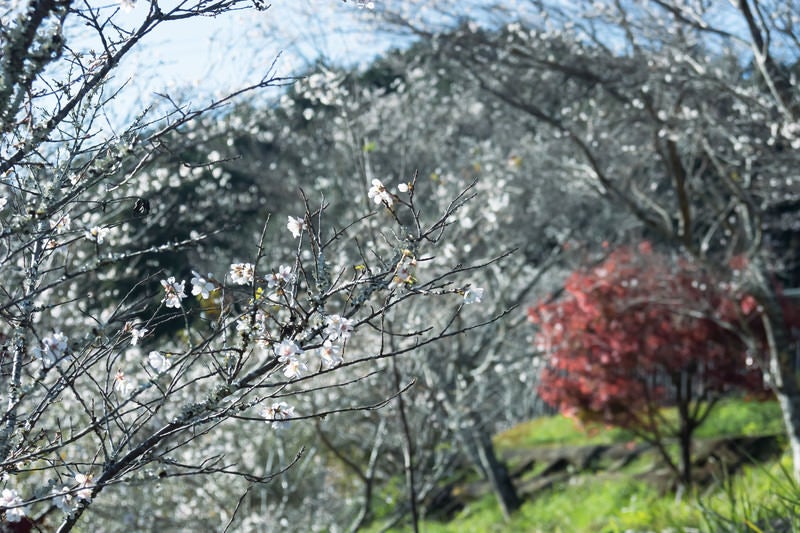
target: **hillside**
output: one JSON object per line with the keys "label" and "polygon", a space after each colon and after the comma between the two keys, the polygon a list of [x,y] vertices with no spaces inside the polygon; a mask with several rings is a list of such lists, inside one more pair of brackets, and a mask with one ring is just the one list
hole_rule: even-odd
{"label": "hillside", "polygon": [[722,405],[701,430],[694,447],[695,487],[688,491],[677,490],[670,473],[651,446],[620,430],[592,426],[584,427],[563,416],[545,417],[515,427],[496,436],[494,440],[525,503],[509,522],[504,521],[488,485],[467,471],[435,494],[427,519],[419,528],[426,532],[496,532],[699,531],[800,531],[800,490],[790,481],[787,468],[790,464],[777,405],[771,402],[729,401]]}

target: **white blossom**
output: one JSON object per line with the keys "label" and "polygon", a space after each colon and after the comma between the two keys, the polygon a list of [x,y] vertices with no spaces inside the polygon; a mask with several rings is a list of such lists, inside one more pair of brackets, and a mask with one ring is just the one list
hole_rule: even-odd
{"label": "white blossom", "polygon": [[131,340],[130,338],[131,345],[136,346],[143,337],[147,334],[149,330],[145,328],[132,328],[130,332],[131,332]]}
{"label": "white blossom", "polygon": [[35,357],[43,362],[46,367],[50,367],[56,364],[66,352],[68,339],[62,332],[58,331],[42,339],[41,346],[33,349],[33,353]]}
{"label": "white blossom", "polygon": [[322,361],[326,368],[332,368],[342,363],[343,360],[340,354],[341,348],[339,345],[333,344],[331,340],[328,338],[318,350],[318,353]]}
{"label": "white blossom", "polygon": [[233,284],[244,285],[252,284],[255,274],[254,265],[250,263],[233,263],[230,268],[230,277]]}
{"label": "white blossom", "polygon": [[350,337],[353,330],[353,320],[335,314],[326,317],[326,327],[323,334],[327,335],[331,340],[346,340]]}
{"label": "white blossom", "polygon": [[281,265],[277,272],[273,272],[267,281],[270,288],[273,288],[291,283],[296,279],[291,266],[287,265]]}
{"label": "white blossom", "polygon": [[88,501],[92,501],[92,490],[91,485],[93,477],[91,474],[76,473],[74,477],[76,482],[79,484],[79,489],[76,493],[76,496],[81,499]]}
{"label": "white blossom", "polygon": [[288,419],[296,415],[293,407],[284,402],[277,402],[269,406],[265,406],[262,410],[262,415],[271,426],[274,429],[282,429],[289,426]]}
{"label": "white blossom", "polygon": [[305,226],[304,220],[301,218],[290,216],[288,216],[287,228],[295,239],[300,237]]}
{"label": "white blossom", "polygon": [[115,375],[114,380],[114,390],[124,397],[130,396],[135,390],[137,385],[136,381],[132,379],[126,377],[122,371],[118,371]]}
{"label": "white blossom", "polygon": [[417,262],[410,252],[406,251],[397,265],[391,282],[389,285],[390,288],[398,288],[407,285],[411,285],[416,282],[415,273]]}
{"label": "white blossom", "polygon": [[484,288],[475,287],[477,288],[468,288],[464,293],[464,304],[468,305],[475,303],[480,303],[484,295]]}
{"label": "white blossom", "polygon": [[176,282],[175,278],[171,276],[166,280],[161,280],[161,283],[165,291],[165,295],[161,302],[166,303],[166,307],[181,308],[181,300],[187,297],[184,291],[185,289],[185,281],[183,280],[179,283]]}
{"label": "white blossom", "polygon": [[71,229],[71,218],[69,214],[64,214],[58,218],[50,221],[50,225],[53,230],[58,234],[62,234]]}
{"label": "white blossom", "polygon": [[171,363],[165,355],[158,351],[151,351],[148,355],[148,361],[151,367],[152,367],[160,374],[168,371],[171,367]]}
{"label": "white blossom", "polygon": [[105,237],[110,233],[110,228],[106,227],[95,226],[91,228],[86,230],[84,234],[85,238],[89,240],[97,242],[99,244],[103,244]]}
{"label": "white blossom", "polygon": [[3,489],[0,495],[0,508],[4,508],[5,516],[6,520],[13,523],[20,522],[22,518],[26,516],[29,511],[28,507],[21,505],[23,501],[19,496],[17,491],[13,489]]}
{"label": "white blossom", "polygon": [[279,344],[274,349],[275,353],[278,357],[279,361],[284,362],[288,361],[289,358],[293,357],[302,353],[302,349],[293,341],[289,339],[285,339]]}
{"label": "white blossom", "polygon": [[373,200],[374,203],[378,205],[384,204],[388,207],[392,206],[394,202],[394,198],[387,190],[381,181],[377,179],[372,179],[372,185],[368,191],[368,197]]}
{"label": "white blossom", "polygon": [[308,371],[308,368],[306,364],[298,358],[293,356],[289,356],[291,357],[286,358],[286,362],[283,373],[286,377],[290,379],[294,379],[302,377],[304,373]]}
{"label": "white blossom", "polygon": [[214,276],[210,273],[209,273],[207,278],[202,277],[199,273],[192,271],[194,277],[191,279],[192,289],[191,294],[196,296],[200,295],[202,299],[207,299],[210,297],[210,293],[214,291],[216,287],[214,283],[208,280]]}
{"label": "white blossom", "polygon": [[70,492],[70,488],[64,485],[61,490],[53,489],[51,493],[56,496],[53,499],[53,504],[63,512],[66,513],[70,513],[74,506],[74,496]]}

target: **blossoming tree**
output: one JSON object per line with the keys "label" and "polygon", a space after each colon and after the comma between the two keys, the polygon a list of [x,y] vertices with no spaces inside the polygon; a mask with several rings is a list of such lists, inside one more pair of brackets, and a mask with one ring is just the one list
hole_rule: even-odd
{"label": "blossoming tree", "polygon": [[761,317],[770,332],[768,378],[780,403],[793,457],[795,477],[800,480],[800,389],[793,363],[794,339],[786,328],[772,279],[775,275],[797,286],[800,276],[793,257],[797,255],[796,235],[798,110],[795,69],[798,55],[797,3],[767,0],[701,3],[678,0],[651,2],[535,2],[529,3],[471,2],[474,19],[465,23],[459,16],[465,3],[441,0],[376,6],[383,16],[378,23],[433,41],[441,54],[461,64],[461,76],[478,81],[488,94],[535,121],[540,131],[547,131],[574,150],[556,165],[564,180],[590,183],[604,192],[603,199],[633,214],[660,239],[667,237],[675,247],[724,271],[732,256],[745,255],[748,290],[767,311]]}
{"label": "blossoming tree", "polygon": [[[0,149],[0,265],[3,407],[0,423],[1,514],[8,527],[68,530],[90,520],[92,528],[141,529],[194,517],[202,530],[231,526],[251,487],[266,484],[292,467],[305,464],[302,447],[267,463],[249,464],[247,451],[216,439],[233,428],[246,427],[245,432],[273,432],[298,419],[313,419],[348,411],[370,411],[402,397],[414,381],[398,372],[392,388],[364,401],[349,401],[344,391],[371,375],[370,367],[494,321],[492,315],[465,322],[458,321],[464,303],[480,300],[480,291],[462,277],[471,267],[447,267],[430,276],[416,265],[432,261],[430,249],[444,244],[449,224],[470,199],[469,186],[437,213],[416,209],[416,193],[426,188],[407,175],[401,187],[375,179],[361,194],[372,208],[354,221],[331,217],[329,204],[304,199],[288,219],[267,222],[245,253],[238,247],[237,257],[213,258],[198,253],[194,264],[175,263],[185,249],[200,249],[211,235],[197,230],[181,237],[170,235],[165,215],[185,211],[178,203],[162,204],[164,181],[178,188],[214,166],[214,161],[192,167],[183,159],[175,173],[148,180],[145,169],[153,160],[192,143],[184,131],[234,98],[284,82],[268,73],[254,84],[197,107],[169,98],[164,114],[146,109],[128,119],[112,110],[118,93],[109,78],[154,28],[194,17],[217,16],[237,9],[266,7],[262,2],[196,0],[167,6],[153,0],[133,25],[122,20],[118,4],[96,6],[64,0],[40,0],[1,8]],[[238,505],[226,499],[201,511],[173,504],[171,516],[119,516],[113,502],[125,495],[162,501],[166,485],[202,492],[196,478],[232,477],[244,483]],[[416,299],[442,300],[443,327],[396,324],[394,316]],[[366,226],[375,237],[368,251],[352,244]],[[305,396],[319,397],[320,392],[331,395],[329,403],[296,407]],[[269,246],[278,232],[295,243],[291,249]],[[163,236],[163,241],[143,243],[152,231]]]}

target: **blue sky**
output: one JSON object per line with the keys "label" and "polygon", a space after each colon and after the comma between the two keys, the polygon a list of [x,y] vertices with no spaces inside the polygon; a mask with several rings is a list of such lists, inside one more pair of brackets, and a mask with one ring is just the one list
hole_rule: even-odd
{"label": "blue sky", "polygon": [[[306,65],[321,55],[327,59],[348,64],[363,63],[398,43],[384,38],[380,39],[358,27],[358,15],[366,14],[352,3],[344,3],[339,0],[274,0],[269,10],[261,12],[250,9],[213,18],[201,17],[166,23],[148,35],[115,73],[114,85],[128,83],[122,100],[147,104],[160,100],[156,93],[179,95],[184,103],[190,98],[196,105],[209,98],[251,83],[261,78],[274,63],[276,76],[294,76],[302,73]],[[133,26],[147,14],[147,2],[139,0],[132,11],[119,14],[121,24]]]}

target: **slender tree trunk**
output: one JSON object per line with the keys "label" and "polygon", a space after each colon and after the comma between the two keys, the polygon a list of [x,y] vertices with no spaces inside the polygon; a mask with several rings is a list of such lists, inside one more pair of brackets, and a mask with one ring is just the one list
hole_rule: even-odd
{"label": "slender tree trunk", "polygon": [[793,460],[793,473],[795,480],[800,481],[800,386],[798,382],[798,373],[793,360],[793,344],[785,320],[782,307],[772,286],[763,274],[764,268],[757,268],[755,274],[757,283],[755,296],[764,308],[762,322],[767,341],[768,355],[768,374],[770,382],[781,409]]}
{"label": "slender tree trunk", "polygon": [[495,494],[504,516],[508,520],[511,516],[521,505],[521,501],[517,493],[507,469],[503,463],[497,459],[491,439],[484,431],[478,431],[476,438],[476,445],[478,457]]}
{"label": "slender tree trunk", "polygon": [[680,481],[685,488],[689,488],[692,483],[692,429],[682,423],[679,436],[680,456]]}
{"label": "slender tree trunk", "polygon": [[[785,324],[765,317],[765,327],[768,331],[767,336],[771,340],[769,350],[769,373],[777,400],[780,406],[792,456],[793,464],[793,473],[795,480],[800,481],[800,387],[798,387],[797,375],[792,358],[792,347]],[[779,305],[775,302],[780,317],[782,320],[782,313]],[[767,308],[767,315],[774,315]]]}
{"label": "slender tree trunk", "polygon": [[471,427],[463,428],[460,432],[463,443],[474,466],[478,468],[483,477],[489,482],[504,516],[508,520],[514,512],[521,506],[521,502],[505,465],[497,458],[491,438],[483,428],[478,419],[473,414]]}

